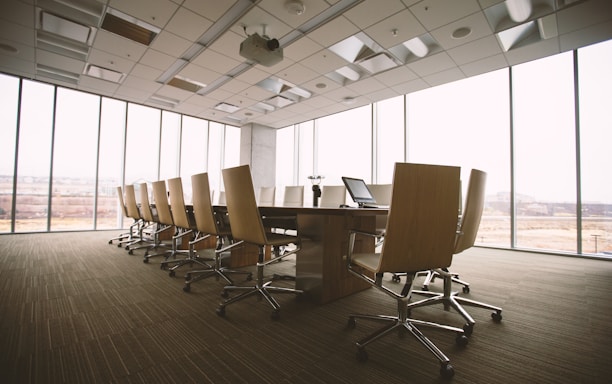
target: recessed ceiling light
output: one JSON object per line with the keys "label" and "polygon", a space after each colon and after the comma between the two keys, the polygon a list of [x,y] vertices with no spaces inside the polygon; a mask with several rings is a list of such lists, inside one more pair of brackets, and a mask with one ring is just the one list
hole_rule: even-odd
{"label": "recessed ceiling light", "polygon": [[472,31],[471,28],[467,27],[463,27],[456,29],[452,34],[452,38],[457,39],[461,39],[466,37],[470,35]]}
{"label": "recessed ceiling light", "polygon": [[351,105],[355,103],[355,98],[350,96],[349,96],[342,98],[341,102],[346,105]]}
{"label": "recessed ceiling light", "polygon": [[328,86],[324,83],[318,83],[314,86],[316,86],[316,88],[321,89],[323,89],[327,87]]}

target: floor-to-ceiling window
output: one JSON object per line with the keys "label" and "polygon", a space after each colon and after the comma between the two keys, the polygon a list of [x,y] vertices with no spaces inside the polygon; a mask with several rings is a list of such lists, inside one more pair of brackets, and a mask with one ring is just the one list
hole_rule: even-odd
{"label": "floor-to-ceiling window", "polygon": [[510,128],[508,70],[500,70],[486,74],[428,89],[407,95],[407,160],[411,162],[461,166],[463,197],[466,190],[471,169],[475,168],[487,172],[487,181],[485,207],[478,236],[477,243],[510,246],[510,206],[509,202],[510,184]]}
{"label": "floor-to-ceiling window", "polygon": [[612,167],[612,151],[610,147],[612,140],[612,114],[610,110],[612,103],[612,41],[599,44],[578,50],[579,106],[581,191],[582,203],[581,207],[582,217],[582,252],[598,254],[604,252],[612,254],[612,184],[610,175]]}
{"label": "floor-to-ceiling window", "polygon": [[572,51],[516,66],[512,70],[515,195],[516,229],[516,246],[522,248],[534,248],[576,252],[577,221],[576,216],[576,157],[573,60]]}
{"label": "floor-to-ceiling window", "polygon": [[19,94],[19,79],[12,77],[0,74],[0,87],[3,91],[0,94],[0,128],[0,233],[11,231],[12,214],[13,196],[14,174],[17,126]]}
{"label": "floor-to-ceiling window", "polygon": [[374,179],[371,181],[380,184],[387,184],[392,182],[395,162],[405,162],[405,117],[404,119],[405,108],[404,95],[375,103],[375,117],[374,121],[375,141],[374,149],[376,154],[373,165],[374,171]]}
{"label": "floor-to-ceiling window", "polygon": [[17,151],[17,186],[15,198],[15,232],[41,231],[49,230],[48,216],[50,179],[50,174],[55,95],[55,87],[41,83],[23,79],[22,88],[21,107],[19,112],[20,121]]}

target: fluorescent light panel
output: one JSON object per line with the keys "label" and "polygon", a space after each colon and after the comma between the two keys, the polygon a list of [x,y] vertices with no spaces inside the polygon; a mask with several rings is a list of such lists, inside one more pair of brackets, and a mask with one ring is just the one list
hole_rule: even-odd
{"label": "fluorescent light panel", "polygon": [[230,113],[233,113],[239,110],[240,108],[234,105],[227,103],[223,102],[218,104],[214,107],[214,109]]}
{"label": "fluorescent light panel", "polygon": [[77,41],[85,44],[89,42],[91,32],[91,28],[87,26],[62,18],[43,11],[40,13],[41,21],[41,30],[61,36],[71,40]]}
{"label": "fluorescent light panel", "polygon": [[85,68],[84,73],[85,74],[92,77],[111,82],[120,84],[124,80],[125,74],[120,72],[90,64],[87,64]]}
{"label": "fluorescent light panel", "polygon": [[149,46],[155,37],[160,33],[161,29],[117,10],[109,8],[104,17],[101,27],[106,30],[126,38],[144,45]]}

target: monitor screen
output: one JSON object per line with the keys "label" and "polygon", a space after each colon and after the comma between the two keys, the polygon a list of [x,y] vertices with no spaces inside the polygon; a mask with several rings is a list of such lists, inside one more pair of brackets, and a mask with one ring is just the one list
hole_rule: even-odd
{"label": "monitor screen", "polygon": [[341,177],[353,201],[360,205],[365,204],[376,204],[376,201],[363,179],[360,179],[348,177]]}

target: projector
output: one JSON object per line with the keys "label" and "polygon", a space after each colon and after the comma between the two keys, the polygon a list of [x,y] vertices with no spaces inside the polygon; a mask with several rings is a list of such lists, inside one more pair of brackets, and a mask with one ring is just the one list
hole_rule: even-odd
{"label": "projector", "polygon": [[271,66],[276,64],[283,60],[283,49],[279,47],[279,42],[275,39],[270,39],[266,37],[263,37],[257,34],[252,34],[241,43],[239,52],[242,57],[265,66]]}

